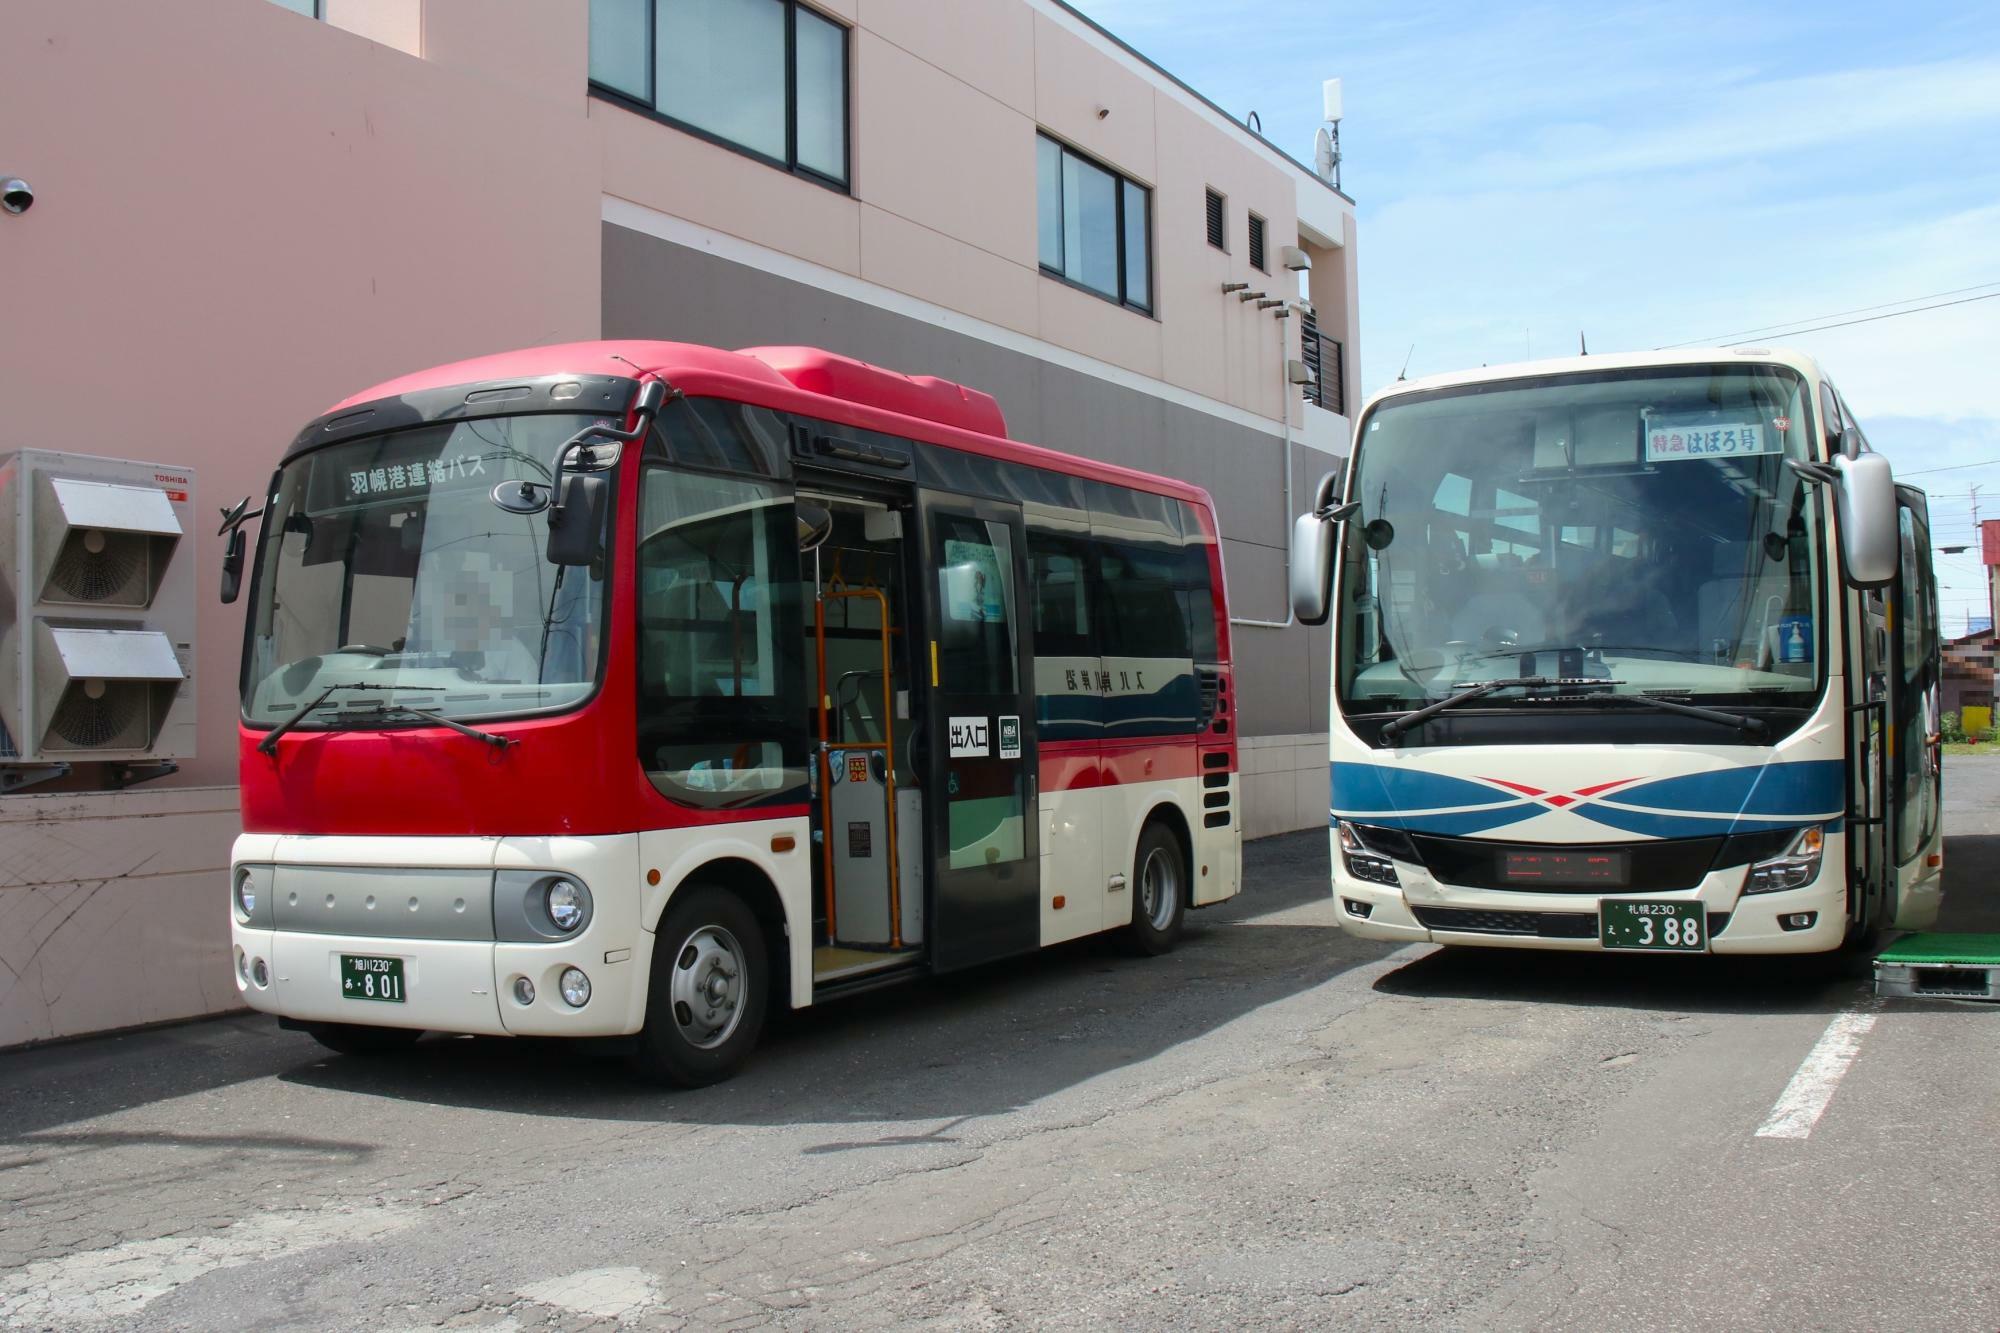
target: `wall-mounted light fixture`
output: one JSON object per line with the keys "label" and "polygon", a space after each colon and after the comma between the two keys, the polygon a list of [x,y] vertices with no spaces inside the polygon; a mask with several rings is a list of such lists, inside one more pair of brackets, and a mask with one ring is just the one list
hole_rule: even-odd
{"label": "wall-mounted light fixture", "polygon": [[0,208],[9,214],[18,215],[23,214],[31,208],[35,200],[33,188],[22,178],[9,176],[0,180]]}
{"label": "wall-mounted light fixture", "polygon": [[1107,118],[1112,113],[1108,106],[1098,105],[1095,110],[1096,118],[1101,121]]}
{"label": "wall-mounted light fixture", "polygon": [[1298,272],[1310,271],[1312,264],[1310,257],[1302,248],[1295,246],[1284,246],[1281,250],[1281,262],[1283,267],[1289,271]]}

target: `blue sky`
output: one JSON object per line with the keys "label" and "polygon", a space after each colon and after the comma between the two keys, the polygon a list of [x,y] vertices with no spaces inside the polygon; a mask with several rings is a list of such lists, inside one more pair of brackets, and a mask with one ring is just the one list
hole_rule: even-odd
{"label": "blue sky", "polygon": [[[1180,0],[1079,0],[1081,9],[1236,115],[1257,110],[1268,138],[1309,159],[1324,77],[1345,80],[1344,185],[1358,203],[1362,386],[1371,392],[1394,378],[1410,346],[1412,375],[1575,351],[1580,328],[1594,351],[1632,350],[1784,325],[1955,291],[1948,301],[2000,292],[2000,4],[1860,3],[1459,4],[1404,0],[1267,0],[1252,7]],[[1929,489],[1938,544],[1975,544],[1967,555],[1938,555],[1948,634],[1986,606],[1971,519],[1970,487],[1981,486],[1981,517],[2000,517],[2000,296],[1922,313],[1770,339],[1818,355],[1898,474]]]}

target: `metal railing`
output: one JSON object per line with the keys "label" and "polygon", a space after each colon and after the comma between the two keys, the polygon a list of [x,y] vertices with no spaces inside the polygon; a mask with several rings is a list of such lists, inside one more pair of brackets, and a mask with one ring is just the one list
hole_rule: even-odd
{"label": "metal railing", "polygon": [[1315,316],[1305,315],[1301,322],[1302,359],[1313,375],[1313,382],[1303,386],[1306,401],[1331,412],[1345,414],[1344,367],[1344,349],[1342,343],[1319,333]]}

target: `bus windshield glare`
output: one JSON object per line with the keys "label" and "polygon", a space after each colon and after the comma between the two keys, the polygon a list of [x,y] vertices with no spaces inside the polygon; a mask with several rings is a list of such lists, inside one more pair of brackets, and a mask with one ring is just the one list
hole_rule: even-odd
{"label": "bus windshield glare", "polygon": [[[1817,492],[1785,463],[1806,459],[1810,425],[1800,377],[1771,365],[1695,366],[1540,376],[1457,387],[1387,399],[1362,424],[1349,496],[1361,506],[1345,525],[1339,596],[1337,697],[1347,714],[1404,712],[1473,684],[1520,676],[1602,679],[1602,692],[1662,694],[1743,705],[1808,706],[1822,683],[1822,604]],[[1528,707],[1528,693],[1500,690],[1478,702],[1481,710]]]}
{"label": "bus windshield glare", "polygon": [[550,484],[557,451],[589,418],[568,413],[451,421],[342,443],[294,457],[281,470],[274,501],[266,513],[243,680],[243,713],[252,726],[272,727],[331,686],[350,685],[389,692],[329,700],[328,711],[301,719],[301,730],[331,723],[335,707],[381,708],[383,721],[402,721],[394,706],[421,707],[458,720],[523,715],[575,707],[592,693],[599,671],[607,573],[602,555],[588,566],[560,567],[547,561],[548,512],[512,513],[493,500],[494,487],[511,480]]}

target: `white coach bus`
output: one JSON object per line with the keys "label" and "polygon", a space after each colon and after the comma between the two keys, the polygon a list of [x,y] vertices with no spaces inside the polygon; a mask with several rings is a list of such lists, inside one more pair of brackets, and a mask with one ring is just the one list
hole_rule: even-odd
{"label": "white coach bus", "polygon": [[1333,891],[1343,927],[1374,939],[1550,949],[1826,955],[1867,946],[1885,927],[1927,927],[1941,902],[1938,622],[1924,494],[1895,482],[1818,365],[1791,352],[1714,350],[1552,360],[1397,383],[1365,407],[1344,478],[1329,477],[1294,531],[1293,598],[1301,619],[1336,626],[1330,736]]}

